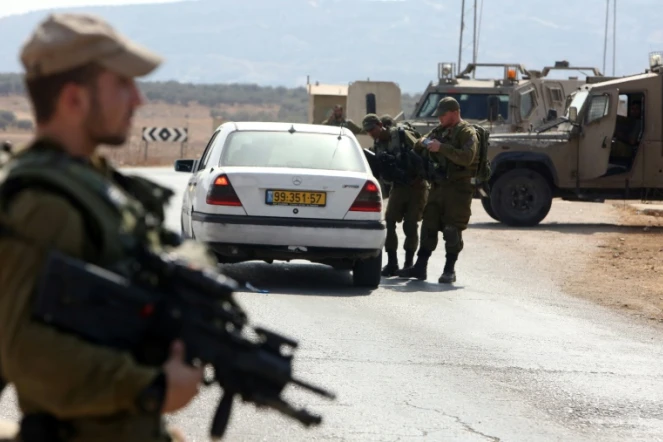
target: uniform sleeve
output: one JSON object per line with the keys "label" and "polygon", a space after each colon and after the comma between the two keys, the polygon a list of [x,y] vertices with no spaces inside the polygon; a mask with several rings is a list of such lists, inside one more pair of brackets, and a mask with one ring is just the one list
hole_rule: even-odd
{"label": "uniform sleeve", "polygon": [[[60,418],[80,417],[87,415],[99,416],[136,411],[135,400],[140,392],[157,376],[159,369],[137,365],[129,354],[90,344],[72,335],[66,334],[31,319],[31,307],[35,280],[43,261],[44,253],[14,240],[3,239],[0,243],[0,255],[2,262],[0,269],[0,359],[4,376],[16,387],[21,404],[27,411],[31,409],[49,412]],[[43,243],[50,243],[65,253],[78,257],[82,255],[85,241],[83,219],[64,199],[50,194],[27,190],[16,197],[9,210],[8,220],[18,231]]]}
{"label": "uniform sleeve", "polygon": [[472,164],[476,155],[478,148],[478,139],[475,131],[469,128],[463,128],[458,135],[458,140],[459,148],[456,147],[450,144],[442,143],[439,152],[442,155],[458,165],[467,167]]}
{"label": "uniform sleeve", "polygon": [[352,121],[350,120],[346,120],[345,126],[355,135],[362,134],[366,134],[366,132]]}

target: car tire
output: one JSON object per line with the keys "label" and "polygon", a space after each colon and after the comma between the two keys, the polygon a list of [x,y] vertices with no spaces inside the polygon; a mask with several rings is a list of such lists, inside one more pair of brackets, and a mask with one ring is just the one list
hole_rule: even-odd
{"label": "car tire", "polygon": [[353,285],[357,287],[362,287],[377,288],[381,281],[382,255],[382,250],[378,255],[374,257],[362,260],[357,260],[353,267]]}
{"label": "car tire", "polygon": [[493,219],[499,222],[500,220],[493,209],[491,203],[491,199],[488,197],[481,197],[481,203],[486,213]]}
{"label": "car tire", "polygon": [[548,180],[535,170],[522,168],[511,170],[498,177],[492,187],[490,198],[492,210],[501,222],[509,226],[520,227],[529,227],[537,225],[546,217],[550,210],[552,203],[552,190]]}

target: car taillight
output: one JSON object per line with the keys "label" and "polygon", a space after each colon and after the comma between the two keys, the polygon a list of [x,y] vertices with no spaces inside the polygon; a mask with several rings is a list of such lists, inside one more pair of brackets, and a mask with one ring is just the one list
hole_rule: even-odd
{"label": "car taillight", "polygon": [[220,175],[214,181],[208,192],[206,200],[207,204],[213,205],[234,206],[240,206],[242,205],[227,176],[228,175]]}
{"label": "car taillight", "polygon": [[368,180],[350,208],[350,211],[363,212],[382,212],[382,200],[380,190],[376,184]]}

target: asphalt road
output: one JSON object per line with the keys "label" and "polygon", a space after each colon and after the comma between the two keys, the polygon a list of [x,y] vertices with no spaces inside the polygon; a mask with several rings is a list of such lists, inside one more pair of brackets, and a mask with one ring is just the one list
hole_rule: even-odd
{"label": "asphalt road", "polygon": [[[238,401],[225,440],[246,441],[308,441],[312,440],[389,441],[585,441],[663,440],[663,348],[661,331],[561,292],[560,282],[570,270],[565,250],[582,247],[584,239],[564,234],[569,228],[577,229],[589,215],[609,220],[611,213],[608,206],[556,203],[545,225],[533,231],[507,232],[491,220],[476,202],[471,228],[465,234],[465,249],[457,266],[458,282],[451,288],[436,284],[445,262],[440,251],[431,260],[428,283],[385,278],[380,288],[370,293],[352,288],[350,275],[305,262],[288,264],[248,263],[224,267],[229,275],[248,280],[270,293],[238,293],[238,299],[247,309],[253,322],[276,330],[301,341],[294,368],[300,377],[331,389],[339,396],[336,401],[325,400],[293,388],[287,390],[286,397],[325,416],[322,426],[308,430],[275,412],[257,410]],[[219,392],[217,388],[209,388],[171,421],[185,431],[191,441],[208,440],[207,433]],[[151,169],[138,171],[181,191],[189,175]],[[0,403],[0,416],[16,417],[13,393],[7,393]],[[178,194],[168,214],[168,224],[179,229],[179,205],[182,194]]]}

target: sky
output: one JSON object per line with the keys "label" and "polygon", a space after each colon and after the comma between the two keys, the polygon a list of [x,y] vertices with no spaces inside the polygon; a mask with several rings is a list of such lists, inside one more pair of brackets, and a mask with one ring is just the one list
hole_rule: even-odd
{"label": "sky", "polygon": [[25,13],[37,10],[65,7],[98,6],[133,4],[165,3],[177,0],[12,0],[5,0],[0,3],[0,17],[17,14]]}

